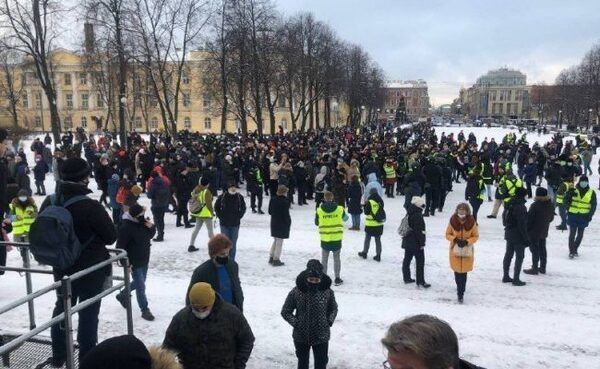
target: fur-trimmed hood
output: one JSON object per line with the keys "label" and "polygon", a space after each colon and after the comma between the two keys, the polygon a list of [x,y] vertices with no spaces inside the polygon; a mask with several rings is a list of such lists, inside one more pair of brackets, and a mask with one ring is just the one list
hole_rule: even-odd
{"label": "fur-trimmed hood", "polygon": [[473,216],[469,214],[465,218],[464,222],[461,222],[461,221],[457,214],[454,214],[450,219],[450,224],[455,230],[459,231],[464,229],[464,230],[468,231],[472,229],[475,224],[475,220]]}
{"label": "fur-trimmed hood", "polygon": [[161,347],[153,346],[148,349],[151,358],[152,364],[151,369],[182,369],[183,367],[179,362],[178,358],[176,353],[167,349]]}

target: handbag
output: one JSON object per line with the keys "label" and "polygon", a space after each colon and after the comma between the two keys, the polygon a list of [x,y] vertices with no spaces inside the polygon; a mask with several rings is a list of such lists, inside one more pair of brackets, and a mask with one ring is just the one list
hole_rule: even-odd
{"label": "handbag", "polygon": [[[453,248],[453,253],[456,257],[463,258],[473,257],[474,249],[473,250],[473,245],[468,245],[467,241],[461,240],[457,240],[454,245]],[[463,241],[464,242],[459,242],[459,241]]]}

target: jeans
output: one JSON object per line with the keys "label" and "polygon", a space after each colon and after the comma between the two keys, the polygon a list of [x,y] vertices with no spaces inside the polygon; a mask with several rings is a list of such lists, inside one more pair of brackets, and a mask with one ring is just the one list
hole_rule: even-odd
{"label": "jeans", "polygon": [[506,246],[506,250],[505,255],[503,261],[503,269],[505,277],[509,277],[509,271],[513,256],[514,254],[515,256],[514,273],[513,280],[516,281],[520,280],[520,274],[523,261],[524,257],[524,246],[515,244],[507,241]]}
{"label": "jeans", "polygon": [[586,227],[583,227],[569,226],[569,253],[572,254],[576,254],[578,253],[578,249],[581,243],[583,236],[585,228]]}
{"label": "jeans", "polygon": [[221,232],[221,233],[228,237],[229,239],[232,243],[232,247],[230,252],[230,256],[232,260],[235,260],[236,252],[236,247],[239,231],[239,226],[235,226],[231,227],[222,225],[220,226]]}
{"label": "jeans", "polygon": [[474,220],[477,221],[477,215],[480,207],[482,203],[482,200],[478,199],[470,199],[469,202],[472,208]]}
{"label": "jeans", "polygon": [[358,229],[360,228],[360,223],[361,215],[359,214],[351,214],[352,223],[352,227]]}
{"label": "jeans", "polygon": [[113,208],[112,210],[112,214],[113,222],[117,228],[119,227],[121,223],[122,215],[121,208],[119,207],[117,208]]}
{"label": "jeans", "polygon": [[457,295],[462,298],[466,289],[467,277],[467,273],[460,273],[454,272],[455,277],[455,281],[457,286]]}
{"label": "jeans", "polygon": [[365,238],[364,242],[363,253],[367,254],[369,250],[371,238],[373,237],[375,238],[376,250],[376,255],[379,256],[381,255],[382,247],[381,240],[381,236],[372,236],[367,233],[365,233]]}
{"label": "jeans", "polygon": [[44,183],[44,181],[40,181],[36,180],[35,182],[36,188],[36,192],[40,195],[46,195],[46,191]]}
{"label": "jeans", "polygon": [[535,240],[531,240],[530,250],[532,255],[532,269],[537,271],[539,267],[540,270],[545,271],[547,262],[547,258],[546,239],[539,239]]}
{"label": "jeans", "polygon": [[213,225],[213,219],[211,218],[206,219],[204,218],[197,218],[196,221],[194,229],[192,233],[190,244],[191,246],[195,246],[195,241],[199,232],[202,227],[203,224],[206,223],[208,234],[209,239],[213,237],[214,236]]}
{"label": "jeans", "polygon": [[251,195],[251,208],[253,211],[256,210],[256,200],[258,200],[258,210],[262,210],[263,198],[262,190],[258,190],[260,191],[252,192]]}
{"label": "jeans", "polygon": [[403,274],[403,278],[405,282],[411,279],[410,265],[414,256],[416,263],[416,280],[417,284],[425,284],[424,275],[424,264],[425,258],[424,253],[424,249],[419,248],[418,250],[414,250],[406,248],[402,267]]}
{"label": "jeans", "polygon": [[[334,266],[334,270],[335,278],[340,278],[341,266],[341,260],[340,256],[341,250],[337,250],[339,251],[333,251]],[[322,257],[323,273],[327,275],[328,262],[329,254],[331,251],[323,249],[322,250]]]}
{"label": "jeans", "polygon": [[308,369],[310,360],[310,350],[312,346],[314,360],[314,369],[326,369],[328,361],[328,341],[322,344],[311,346],[295,341],[294,343],[296,351],[296,355],[298,359],[298,369]]}
{"label": "jeans", "polygon": [[589,175],[592,175],[592,170],[590,166],[590,162],[584,162],[584,173],[587,177],[589,171]]}
{"label": "jeans", "polygon": [[129,288],[136,291],[136,296],[138,304],[142,312],[143,312],[148,310],[148,303],[145,291],[146,289],[145,283],[147,275],[148,269],[148,265],[132,269],[132,278],[133,280]]}
{"label": "jeans", "polygon": [[[77,333],[77,338],[79,345],[79,359],[83,358],[92,348],[96,346],[98,338],[97,332],[98,328],[98,317],[100,310],[101,302],[100,300],[79,312],[79,319]],[[104,270],[99,270],[72,283],[72,297],[71,302],[73,306],[77,301],[81,302],[101,293],[106,276]],[[65,330],[62,322],[51,327],[52,349],[54,359],[66,359]],[[62,291],[58,289],[55,307],[52,316],[54,317],[64,312],[64,307]]]}
{"label": "jeans", "polygon": [[566,227],[567,210],[564,204],[559,204],[558,207],[559,211],[559,215],[561,219],[560,227]]}
{"label": "jeans", "polygon": [[164,226],[165,228],[164,220],[164,216],[167,209],[168,208],[160,208],[152,207],[151,209],[156,227],[157,229],[157,238],[163,238],[164,236]]}

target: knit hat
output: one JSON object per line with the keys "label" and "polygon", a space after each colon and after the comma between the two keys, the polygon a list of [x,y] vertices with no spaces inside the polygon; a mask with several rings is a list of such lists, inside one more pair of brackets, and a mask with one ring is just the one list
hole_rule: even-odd
{"label": "knit hat", "polygon": [[202,177],[200,181],[200,183],[202,186],[206,186],[209,185],[209,179],[206,177]]}
{"label": "knit hat", "polygon": [[150,369],[152,365],[151,357],[146,347],[139,339],[132,335],[122,335],[124,336],[113,337],[106,340],[96,346],[87,353],[79,365],[79,369]]}
{"label": "knit hat", "polygon": [[411,199],[411,204],[412,204],[420,208],[424,208],[426,204],[425,200],[423,197],[415,196]]}
{"label": "knit hat", "polygon": [[317,278],[321,278],[323,274],[323,267],[319,260],[313,259],[312,259],[307,262],[306,277],[308,278],[312,277]]}
{"label": "knit hat", "polygon": [[29,196],[29,192],[25,189],[20,189],[17,194],[17,197],[26,196],[28,197]]}
{"label": "knit hat", "polygon": [[537,197],[544,197],[548,195],[548,193],[547,189],[542,187],[538,187],[536,190],[535,195]]}
{"label": "knit hat", "polygon": [[208,245],[208,251],[211,258],[217,255],[232,246],[232,243],[228,237],[223,234],[217,234],[209,240]]}
{"label": "knit hat", "polygon": [[143,190],[140,186],[136,185],[135,185],[131,187],[131,193],[135,196],[140,196],[140,195],[143,191]]}
{"label": "knit hat", "polygon": [[525,197],[527,195],[527,191],[526,189],[522,187],[519,187],[515,189],[515,197]]}
{"label": "knit hat", "polygon": [[135,204],[129,208],[129,214],[134,218],[138,217],[140,215],[145,211],[144,207],[136,203],[137,204]]}
{"label": "knit hat", "polygon": [[188,295],[190,303],[193,307],[202,308],[209,307],[213,306],[216,298],[215,292],[210,284],[204,282],[200,282],[193,285]]}
{"label": "knit hat", "polygon": [[62,179],[68,181],[79,182],[87,178],[90,174],[90,169],[87,163],[84,159],[80,158],[70,158],[65,161],[62,170]]}
{"label": "knit hat", "polygon": [[119,175],[117,173],[113,173],[115,174],[112,174],[111,179],[115,180],[116,181],[120,180],[119,179]]}

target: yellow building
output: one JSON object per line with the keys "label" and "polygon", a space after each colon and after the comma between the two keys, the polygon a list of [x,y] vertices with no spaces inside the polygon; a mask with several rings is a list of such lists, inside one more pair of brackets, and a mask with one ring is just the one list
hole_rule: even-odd
{"label": "yellow building", "polygon": [[[118,127],[118,107],[119,99],[109,96],[119,96],[109,84],[98,82],[110,80],[109,71],[90,71],[94,68],[86,68],[84,57],[79,53],[63,49],[57,49],[52,53],[53,75],[57,93],[57,103],[63,132],[80,127],[88,131],[96,131],[99,127],[97,122],[102,122],[102,127],[112,131]],[[177,127],[203,133],[220,132],[221,120],[220,106],[203,86],[208,82],[203,73],[207,61],[205,52],[191,52],[185,67],[188,72],[183,75],[180,95]],[[33,131],[50,131],[50,114],[48,102],[31,65],[25,64],[15,66],[15,91],[20,92],[21,98],[18,105],[19,125]],[[142,92],[140,79],[133,69],[128,89],[130,95],[126,99],[127,129],[142,132],[164,129],[162,118],[156,99],[151,98],[151,94]],[[285,131],[290,131],[292,126],[288,102],[284,99],[280,99],[275,112],[276,128],[281,125]],[[331,121],[333,126],[345,125],[345,105],[331,98]],[[13,120],[7,110],[3,109],[0,113],[0,127],[12,126]],[[233,114],[229,114],[226,128],[228,132],[237,132],[240,125]],[[263,133],[268,134],[270,130],[268,108],[263,109]],[[319,111],[321,126],[324,121],[324,102],[321,100]],[[248,129],[251,133],[257,129],[253,119],[248,118]],[[0,93],[0,104],[8,106],[5,95]],[[297,122],[298,129],[301,123],[300,118]]]}

